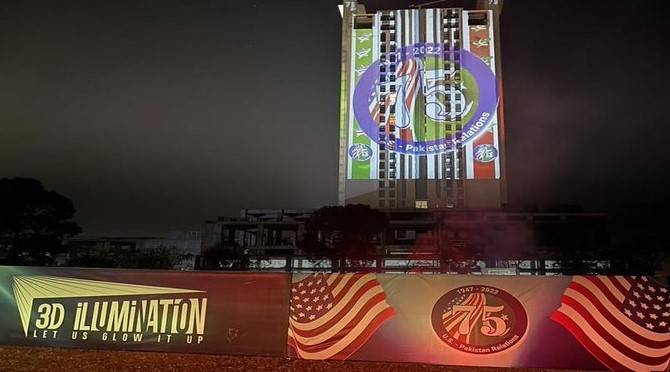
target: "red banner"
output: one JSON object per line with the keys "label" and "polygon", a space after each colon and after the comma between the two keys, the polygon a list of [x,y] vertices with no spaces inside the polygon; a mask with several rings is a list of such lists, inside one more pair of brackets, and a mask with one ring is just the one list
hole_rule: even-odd
{"label": "red banner", "polygon": [[285,356],[289,274],[275,273],[172,272],[168,271],[14,267],[0,267],[0,330],[0,343],[20,345],[106,349],[139,350],[198,353],[265,355]]}

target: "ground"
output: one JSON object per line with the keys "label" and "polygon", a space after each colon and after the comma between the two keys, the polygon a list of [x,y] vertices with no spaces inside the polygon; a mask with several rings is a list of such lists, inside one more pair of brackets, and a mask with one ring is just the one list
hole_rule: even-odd
{"label": "ground", "polygon": [[437,372],[473,371],[482,372],[505,371],[528,371],[538,372],[552,370],[534,369],[471,368],[410,364],[361,362],[330,362],[291,360],[285,358],[269,357],[228,356],[146,352],[102,351],[27,347],[0,346],[0,371],[47,371],[51,372],[68,371],[136,371],[300,371],[316,371],[320,372],[345,371],[374,372],[378,371]]}

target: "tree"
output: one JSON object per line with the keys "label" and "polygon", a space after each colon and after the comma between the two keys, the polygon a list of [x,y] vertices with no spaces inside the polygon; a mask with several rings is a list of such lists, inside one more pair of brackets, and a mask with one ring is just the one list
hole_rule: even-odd
{"label": "tree", "polygon": [[379,242],[379,238],[387,225],[387,219],[384,214],[365,205],[357,204],[342,206],[329,206],[321,208],[312,214],[305,227],[305,234],[300,246],[303,253],[315,258],[329,257],[333,265],[333,270],[346,270],[348,261],[366,261],[376,258],[376,247]]}
{"label": "tree", "polygon": [[204,251],[201,258],[200,269],[211,270],[238,270],[243,271],[248,269],[251,265],[251,256],[247,254],[243,251],[238,249],[232,248],[210,247]]}
{"label": "tree", "polygon": [[54,257],[59,253],[64,252],[63,241],[80,233],[82,228],[72,220],[75,214],[75,209],[71,200],[53,191],[47,191],[38,180],[27,178],[0,179],[0,262],[13,265],[47,265],[53,263]]}
{"label": "tree", "polygon": [[184,261],[193,255],[179,253],[177,249],[173,247],[159,247],[154,249],[137,251],[134,256],[131,257],[132,260],[127,267],[142,269],[173,269]]}
{"label": "tree", "polygon": [[78,267],[119,268],[146,269],[173,269],[187,259],[193,256],[189,254],[182,254],[174,247],[161,247],[150,249],[134,250],[129,252],[119,251],[108,251],[110,250],[87,252],[71,252],[65,266]]}

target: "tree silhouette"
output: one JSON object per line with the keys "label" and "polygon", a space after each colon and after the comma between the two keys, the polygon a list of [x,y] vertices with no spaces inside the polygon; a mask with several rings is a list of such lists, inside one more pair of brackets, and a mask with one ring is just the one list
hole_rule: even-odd
{"label": "tree silhouette", "polygon": [[53,263],[55,255],[64,251],[63,240],[81,233],[81,228],[72,219],[75,213],[75,209],[71,200],[53,191],[46,191],[40,181],[30,178],[6,178],[0,180],[0,262],[11,265],[47,265]]}
{"label": "tree silhouette", "polygon": [[316,258],[331,258],[333,266],[333,271],[339,270],[344,271],[351,265],[351,261],[370,260],[376,257],[376,246],[379,242],[380,235],[384,230],[387,224],[386,216],[382,213],[365,205],[358,204],[354,205],[323,207],[313,213],[305,227],[304,239],[300,244],[301,251],[309,256]]}
{"label": "tree silhouette", "polygon": [[131,251],[119,250],[98,250],[79,252],[75,250],[70,250],[68,259],[64,266],[79,267],[118,268],[149,269],[173,269],[187,259],[191,258],[193,255],[180,253],[177,248],[169,246],[161,246],[156,248],[139,250],[135,249]]}

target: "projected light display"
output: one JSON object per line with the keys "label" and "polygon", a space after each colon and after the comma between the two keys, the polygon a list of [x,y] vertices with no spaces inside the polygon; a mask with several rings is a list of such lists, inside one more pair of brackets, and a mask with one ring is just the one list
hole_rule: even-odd
{"label": "projected light display", "polygon": [[[495,76],[490,68],[478,57],[465,50],[460,51],[462,62],[462,82],[454,91],[464,97],[463,102],[454,110],[447,109],[450,80],[443,67],[455,62],[442,60],[443,48],[440,44],[417,44],[400,49],[396,56],[400,62],[396,81],[397,93],[387,95],[388,106],[395,105],[395,127],[399,130],[395,140],[391,139],[379,140],[379,129],[380,105],[378,92],[380,85],[380,61],[373,62],[362,75],[354,91],[353,102],[354,113],[360,128],[369,139],[377,143],[383,143],[398,153],[422,155],[433,154],[456,149],[464,143],[472,140],[489,127],[496,112],[497,101]],[[444,124],[456,121],[456,117],[462,117],[462,130],[455,133],[448,133]],[[421,94],[424,107],[420,107],[417,101]],[[423,131],[418,129],[419,124],[425,124]]]}
{"label": "projected light display", "polygon": [[[450,26],[443,26],[455,19],[446,9],[426,9],[422,10],[400,10],[389,13],[377,13],[370,27],[352,29],[349,58],[348,94],[342,97],[342,103],[348,113],[340,135],[346,137],[346,178],[351,180],[392,179],[445,179],[454,178],[477,179],[500,179],[499,98],[492,27],[488,21],[469,23],[468,18],[473,12],[464,11],[458,21]],[[394,153],[393,160],[402,165],[402,171],[394,172],[384,171],[383,161],[390,158],[389,153]],[[446,156],[457,151],[464,152],[448,161]],[[455,161],[459,162],[460,172],[455,165]]]}

